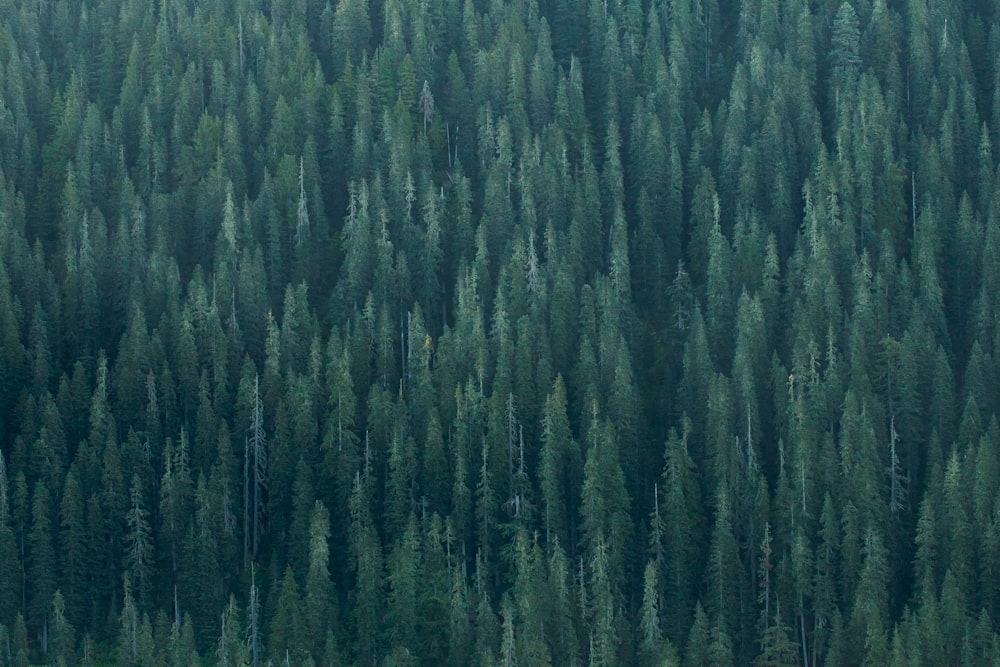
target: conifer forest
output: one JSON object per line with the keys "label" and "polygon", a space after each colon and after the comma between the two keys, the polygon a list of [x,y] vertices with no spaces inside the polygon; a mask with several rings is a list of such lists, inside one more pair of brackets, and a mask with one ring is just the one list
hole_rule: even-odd
{"label": "conifer forest", "polygon": [[0,0],[0,665],[455,667],[947,666],[1000,664],[1000,0]]}

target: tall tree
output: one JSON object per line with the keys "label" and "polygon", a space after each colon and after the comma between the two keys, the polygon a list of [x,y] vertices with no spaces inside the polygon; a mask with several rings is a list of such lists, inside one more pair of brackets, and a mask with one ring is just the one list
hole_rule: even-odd
{"label": "tall tree", "polygon": [[270,625],[268,635],[268,649],[272,662],[299,663],[308,656],[307,641],[304,634],[307,628],[302,618],[302,602],[292,569],[288,566],[278,585],[276,607]]}
{"label": "tall tree", "polygon": [[546,542],[557,540],[563,544],[573,544],[575,540],[575,523],[571,509],[571,503],[581,482],[580,457],[578,449],[573,439],[567,411],[567,399],[565,385],[561,376],[557,376],[551,392],[545,402],[542,424],[542,443],[540,469]]}
{"label": "tall tree", "polygon": [[28,538],[27,576],[29,595],[28,601],[29,623],[40,638],[40,647],[43,653],[47,653],[52,597],[56,590],[56,556],[53,540],[53,530],[51,516],[51,499],[48,491],[42,482],[37,482],[32,495],[32,526]]}
{"label": "tall tree", "polygon": [[264,428],[263,404],[259,384],[259,375],[254,375],[252,393],[247,392],[251,407],[249,424],[245,440],[244,455],[243,487],[244,491],[243,523],[244,543],[243,554],[244,566],[251,559],[256,559],[265,526],[266,491],[268,480],[268,458],[267,439]]}
{"label": "tall tree", "polygon": [[[169,563],[175,594],[181,567],[182,544],[191,523],[194,507],[194,490],[190,472],[187,435],[184,430],[176,447],[168,440],[164,453],[164,471],[160,483],[160,501],[159,505],[163,534],[169,547]],[[134,583],[140,608],[144,608],[147,592],[143,581],[136,577]],[[141,488],[136,487],[133,479],[133,504],[136,500],[135,493],[141,494]],[[143,509],[144,515],[143,520],[148,522]]]}
{"label": "tall tree", "polygon": [[377,664],[382,650],[383,580],[382,547],[372,519],[370,505],[370,471],[366,468],[363,473],[359,471],[356,476],[350,502],[351,522],[349,534],[351,547],[356,590],[352,615],[356,652],[359,660],[366,664]]}
{"label": "tall tree", "polygon": [[[630,502],[619,457],[614,427],[609,421],[600,419],[595,404],[588,436],[588,448],[583,481],[581,510],[584,550],[592,560],[598,558],[596,550],[600,544],[603,553],[600,557],[606,584],[614,597],[624,594],[625,575],[628,564],[628,555],[632,537],[632,524],[629,516]],[[608,604],[615,604],[615,600],[609,600]]]}
{"label": "tall tree", "polygon": [[[316,501],[310,523],[309,564],[306,579],[304,604],[305,626],[312,645],[311,653],[316,660],[321,660],[326,649],[328,633],[339,629],[337,615],[337,600],[329,569],[329,555],[330,519],[328,510],[320,501]],[[326,659],[332,660],[334,656],[328,655]]]}
{"label": "tall tree", "polygon": [[[124,538],[125,571],[127,580],[135,592],[134,603],[138,610],[149,609],[154,575],[154,542],[149,517],[149,513],[144,504],[142,484],[138,476],[133,474],[127,512],[125,518],[128,530]],[[129,597],[134,594],[130,590]]]}

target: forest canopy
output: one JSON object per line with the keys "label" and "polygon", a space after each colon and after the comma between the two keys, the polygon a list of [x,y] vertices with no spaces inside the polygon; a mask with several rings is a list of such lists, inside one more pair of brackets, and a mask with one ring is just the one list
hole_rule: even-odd
{"label": "forest canopy", "polygon": [[609,666],[998,664],[1000,653],[1000,178],[992,146],[1000,137],[1000,3],[915,0],[0,0],[0,664],[102,665]]}

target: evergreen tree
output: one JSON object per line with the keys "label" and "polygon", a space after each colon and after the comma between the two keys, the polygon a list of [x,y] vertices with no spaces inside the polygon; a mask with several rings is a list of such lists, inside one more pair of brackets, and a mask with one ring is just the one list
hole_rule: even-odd
{"label": "evergreen tree", "polygon": [[381,638],[381,629],[383,609],[383,581],[382,548],[372,522],[369,505],[369,473],[366,468],[364,476],[359,472],[356,476],[350,502],[351,517],[350,538],[356,584],[356,593],[352,614],[357,656],[364,664],[377,664],[382,647]]}
{"label": "evergreen tree", "polygon": [[8,565],[0,578],[0,618],[9,619],[14,617],[20,607],[22,588],[21,583],[22,564],[14,531],[8,525],[0,525],[0,555]]}
{"label": "evergreen tree", "polygon": [[[183,430],[179,442],[175,448],[169,440],[164,451],[164,471],[160,484],[160,514],[163,521],[162,532],[169,547],[169,566],[176,587],[181,563],[182,540],[187,533],[194,509],[194,490],[189,467],[187,435]],[[147,590],[146,576],[140,576],[137,571],[132,577],[140,607],[145,605]],[[142,512],[142,522],[148,526],[147,512],[143,509],[137,509],[136,501],[141,502],[141,488],[135,483],[139,480],[134,479],[132,493],[132,512]],[[136,532],[136,538],[130,543],[137,549],[139,525],[129,527]],[[134,521],[139,522],[139,517],[132,517]],[[142,549],[144,559],[146,550]]]}
{"label": "evergreen tree", "polygon": [[259,384],[259,377],[255,375],[252,393],[245,394],[251,403],[249,427],[245,441],[243,487],[244,491],[243,524],[244,544],[243,553],[244,567],[250,559],[256,558],[257,552],[264,529],[265,496],[267,486],[268,456],[267,443],[263,420],[263,406]]}
{"label": "evergreen tree", "polygon": [[585,551],[591,559],[597,558],[596,550],[599,543],[605,553],[601,555],[603,572],[610,594],[616,597],[624,593],[625,576],[628,549],[632,535],[632,526],[629,516],[630,500],[625,487],[624,476],[619,460],[614,429],[610,422],[600,420],[595,407],[588,437],[588,450],[584,473],[581,510],[583,539]]}
{"label": "evergreen tree", "polygon": [[26,560],[28,592],[28,622],[39,638],[42,654],[48,651],[48,638],[51,622],[50,615],[53,595],[56,591],[56,554],[54,549],[49,492],[42,482],[37,482],[32,495],[32,526],[28,538],[28,550]]}
{"label": "evergreen tree", "polygon": [[418,600],[419,590],[418,574],[422,569],[420,558],[421,547],[419,529],[415,517],[411,514],[407,527],[395,544],[387,562],[389,591],[388,600],[388,641],[390,646],[403,648],[410,651],[415,651],[417,647]]}
{"label": "evergreen tree", "polygon": [[135,593],[129,592],[129,596],[135,595],[134,604],[139,611],[149,605],[154,573],[154,546],[148,511],[144,506],[142,486],[137,474],[132,480],[126,520],[128,531],[124,538],[126,580],[134,587]]}
{"label": "evergreen tree", "polygon": [[699,573],[690,567],[697,560],[701,546],[699,537],[702,525],[700,514],[701,497],[695,474],[695,466],[688,453],[688,437],[690,422],[686,419],[683,437],[678,437],[676,431],[671,430],[665,449],[663,516],[668,518],[663,538],[663,548],[665,553],[664,572],[664,595],[667,636],[679,643],[685,638],[683,634],[689,626]]}
{"label": "evergreen tree", "polygon": [[249,658],[249,664],[255,667],[261,665],[263,645],[262,638],[263,634],[262,629],[260,594],[256,582],[254,569],[251,565],[251,580],[247,605],[246,620],[247,624],[245,636],[246,640],[246,652]]}
{"label": "evergreen tree", "polygon": [[281,578],[278,590],[276,608],[269,627],[267,647],[273,662],[291,662],[300,663],[308,654],[304,633],[307,629],[302,617],[302,602],[293,572],[289,566]]}
{"label": "evergreen tree", "polygon": [[242,619],[239,607],[237,606],[235,598],[231,596],[221,615],[221,626],[220,633],[215,654],[219,664],[228,667],[248,664],[250,658],[243,636],[243,628],[241,624]]}
{"label": "evergreen tree", "polygon": [[119,655],[119,663],[123,665],[129,665],[140,664],[140,647],[141,617],[134,600],[130,580],[126,578],[124,588],[124,598],[120,620]]}
{"label": "evergreen tree", "polygon": [[671,664],[677,664],[676,652],[669,640],[665,641],[662,635],[659,605],[659,594],[657,590],[657,575],[655,562],[651,561],[647,565],[644,575],[643,602],[641,608],[641,628],[640,651],[644,664],[650,665]]}
{"label": "evergreen tree", "polygon": [[708,624],[708,619],[700,602],[695,605],[694,620],[687,638],[684,664],[692,666],[710,664],[709,659],[710,630]]}
{"label": "evergreen tree", "polygon": [[714,656],[717,651],[721,651],[720,655],[728,654],[731,662],[734,648],[731,644],[739,629],[743,606],[744,586],[733,522],[733,511],[728,491],[721,485],[717,492],[715,525],[711,537],[707,572],[708,594],[705,601],[716,619],[715,627],[709,652]]}
{"label": "evergreen tree", "polygon": [[58,665],[69,665],[75,663],[75,649],[76,645],[75,630],[68,620],[65,613],[65,602],[61,592],[57,590],[53,596],[51,620],[51,634],[48,647],[51,661]]}
{"label": "evergreen tree", "polygon": [[573,439],[567,411],[567,401],[565,385],[561,376],[557,376],[551,393],[546,399],[542,424],[542,442],[540,472],[546,534],[546,541],[558,540],[562,543],[570,543],[575,532],[571,514],[569,507],[579,479],[579,454]]}
{"label": "evergreen tree", "polygon": [[[338,628],[336,615],[337,601],[329,571],[329,550],[330,522],[329,513],[326,508],[320,501],[316,501],[310,523],[309,565],[306,579],[304,605],[305,624],[307,635],[312,644],[311,652],[315,659],[321,660],[326,647],[328,631]],[[326,658],[332,659],[333,655]]]}

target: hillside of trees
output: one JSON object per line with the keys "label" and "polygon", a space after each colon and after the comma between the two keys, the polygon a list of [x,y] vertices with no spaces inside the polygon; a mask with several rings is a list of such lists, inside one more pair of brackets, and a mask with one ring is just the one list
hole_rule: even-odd
{"label": "hillside of trees", "polygon": [[1000,1],[931,0],[0,0],[0,665],[275,665],[406,666],[999,665],[1000,659],[1000,178]]}

